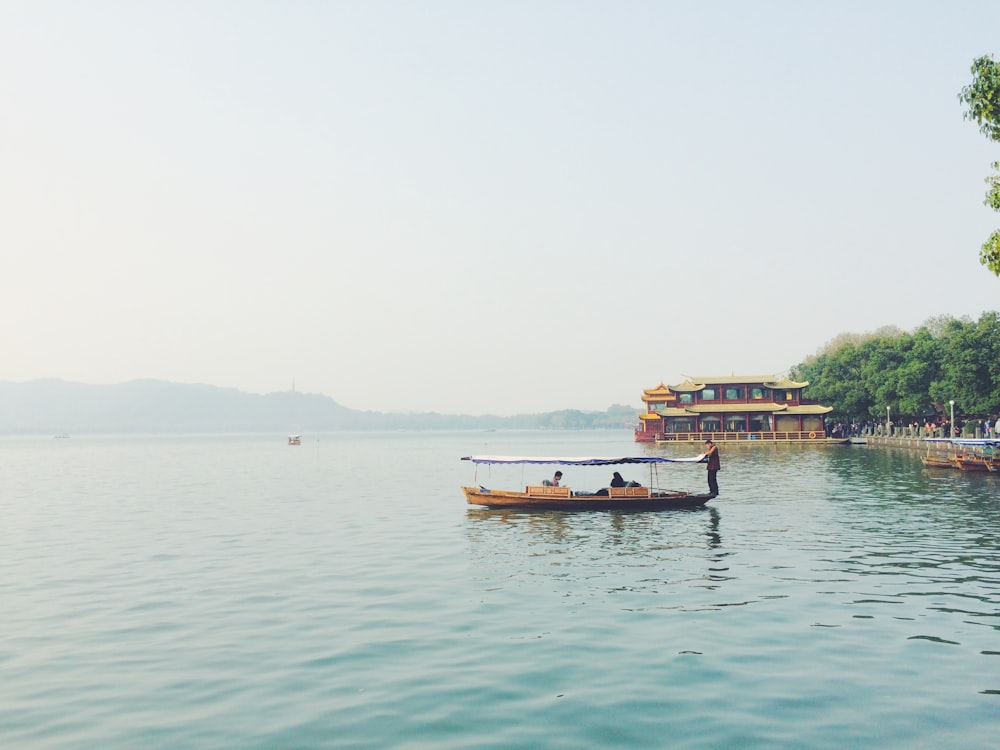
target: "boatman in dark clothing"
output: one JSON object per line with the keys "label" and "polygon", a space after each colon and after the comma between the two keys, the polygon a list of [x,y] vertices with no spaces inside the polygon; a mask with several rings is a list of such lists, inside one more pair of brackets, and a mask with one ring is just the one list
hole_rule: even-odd
{"label": "boatman in dark clothing", "polygon": [[717,474],[720,469],[720,459],[718,449],[711,439],[706,439],[706,449],[703,460],[707,461],[707,469],[709,492],[712,497],[718,496],[719,492],[717,478]]}

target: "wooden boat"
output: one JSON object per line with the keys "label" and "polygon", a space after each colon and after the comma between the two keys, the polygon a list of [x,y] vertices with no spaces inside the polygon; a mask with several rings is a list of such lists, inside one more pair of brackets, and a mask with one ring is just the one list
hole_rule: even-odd
{"label": "wooden boat", "polygon": [[991,439],[960,439],[956,438],[951,441],[956,447],[956,451],[962,450],[951,457],[952,463],[963,471],[990,472],[1000,471],[1000,464],[996,455],[996,450],[1000,445],[1000,441]]}
{"label": "wooden boat", "polygon": [[[526,485],[524,491],[487,488],[480,484],[461,487],[468,504],[497,509],[591,511],[621,510],[626,511],[654,511],[697,508],[704,505],[716,495],[706,493],[700,494],[677,490],[658,489],[652,486],[633,486],[603,488],[593,492],[574,491],[568,486]],[[462,458],[476,464],[543,464],[562,466],[607,466],[623,464],[649,464],[652,485],[658,465],[668,463],[700,463],[703,456],[688,458],[644,457],[536,458],[505,456],[467,456]]]}
{"label": "wooden boat", "polygon": [[954,463],[956,467],[964,471],[994,471],[993,463],[993,459],[982,456],[972,455],[966,455],[956,456],[951,459]]}
{"label": "wooden boat", "polygon": [[[975,472],[1000,472],[1000,458],[996,454],[1000,444],[997,439],[925,438],[923,442],[928,445],[928,453],[920,457],[924,468],[949,468]],[[932,447],[938,450],[948,450],[949,454],[936,456],[929,454]]]}
{"label": "wooden boat", "polygon": [[929,468],[958,468],[952,461],[950,457],[944,457],[925,455],[921,455],[920,459],[924,467]]}
{"label": "wooden boat", "polygon": [[301,435],[290,435],[288,438],[288,445],[301,445]]}

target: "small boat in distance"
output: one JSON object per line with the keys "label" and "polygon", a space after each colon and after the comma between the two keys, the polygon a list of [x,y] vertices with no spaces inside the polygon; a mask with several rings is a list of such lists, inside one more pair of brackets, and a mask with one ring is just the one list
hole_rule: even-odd
{"label": "small boat in distance", "polygon": [[301,435],[288,435],[288,445],[301,445]]}
{"label": "small boat in distance", "polygon": [[653,484],[658,478],[656,471],[659,465],[667,463],[701,463],[703,456],[688,458],[640,457],[537,458],[506,456],[466,456],[461,458],[477,465],[515,464],[545,464],[559,466],[608,466],[624,464],[647,464],[650,469],[650,486],[645,487],[631,481],[624,487],[606,487],[593,492],[573,491],[569,486],[526,485],[524,491],[492,489],[479,484],[461,487],[468,503],[493,509],[547,510],[596,510],[653,511],[696,508],[704,505],[716,495],[656,488]]}

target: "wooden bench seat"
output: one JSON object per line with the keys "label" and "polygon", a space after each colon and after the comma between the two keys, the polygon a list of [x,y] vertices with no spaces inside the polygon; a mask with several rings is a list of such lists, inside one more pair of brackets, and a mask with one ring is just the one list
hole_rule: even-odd
{"label": "wooden bench seat", "polygon": [[609,497],[650,497],[650,488],[646,487],[614,487],[609,489]]}
{"label": "wooden bench seat", "polygon": [[571,497],[571,488],[567,487],[561,487],[538,485],[536,486],[526,486],[526,492],[531,495],[536,496],[564,497],[567,498]]}

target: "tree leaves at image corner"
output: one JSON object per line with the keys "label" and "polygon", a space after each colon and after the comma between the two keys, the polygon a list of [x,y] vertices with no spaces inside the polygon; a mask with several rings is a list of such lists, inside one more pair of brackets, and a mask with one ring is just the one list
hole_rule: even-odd
{"label": "tree leaves at image corner", "polygon": [[981,264],[987,266],[995,275],[1000,276],[1000,229],[993,232],[987,240],[982,246],[980,252],[980,260]]}
{"label": "tree leaves at image corner", "polygon": [[[968,108],[963,115],[965,119],[975,121],[979,126],[980,132],[993,141],[1000,142],[1000,63],[994,61],[991,56],[981,56],[973,61],[971,72],[973,76],[972,83],[964,87],[958,97]],[[992,233],[980,249],[980,262],[996,275],[1000,277],[1000,230]],[[989,186],[985,203],[996,211],[1000,211],[1000,176],[996,174],[985,179]],[[995,162],[991,165],[995,171],[1000,172],[1000,162]]]}
{"label": "tree leaves at image corner", "polygon": [[965,119],[975,121],[979,126],[980,132],[991,140],[1000,142],[1000,63],[993,61],[992,56],[981,56],[973,61],[971,68],[973,79],[972,83],[964,87],[959,96],[960,100],[969,107],[964,114]]}

